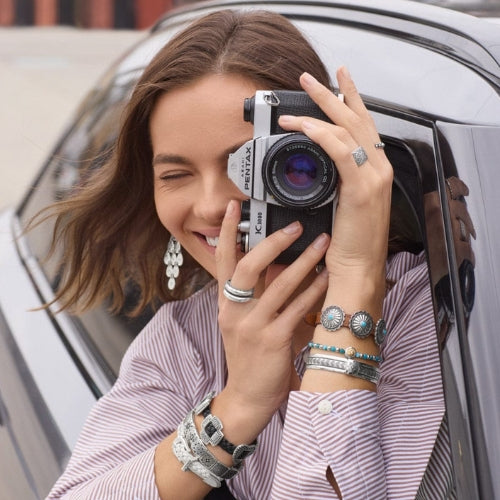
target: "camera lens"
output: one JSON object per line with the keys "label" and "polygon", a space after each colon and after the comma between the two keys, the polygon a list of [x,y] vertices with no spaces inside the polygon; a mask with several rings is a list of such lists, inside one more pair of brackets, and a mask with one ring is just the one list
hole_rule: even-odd
{"label": "camera lens", "polygon": [[286,206],[293,207],[316,207],[330,200],[334,192],[338,178],[337,171],[331,159],[322,148],[313,142],[305,135],[298,133],[288,134],[272,145],[267,152],[263,162],[262,169],[263,181],[266,188],[276,200]]}
{"label": "camera lens", "polygon": [[284,179],[290,188],[300,190],[309,189],[313,186],[318,174],[317,164],[312,157],[305,154],[295,154],[287,158],[284,167]]}

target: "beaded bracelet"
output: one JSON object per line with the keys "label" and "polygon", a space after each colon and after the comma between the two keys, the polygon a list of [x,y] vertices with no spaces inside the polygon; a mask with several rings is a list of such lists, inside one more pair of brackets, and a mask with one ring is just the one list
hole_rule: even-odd
{"label": "beaded bracelet", "polygon": [[311,348],[342,354],[348,359],[356,358],[366,360],[373,361],[379,363],[383,360],[381,356],[362,353],[358,352],[354,347],[350,346],[345,348],[327,345],[311,342],[307,345]]}

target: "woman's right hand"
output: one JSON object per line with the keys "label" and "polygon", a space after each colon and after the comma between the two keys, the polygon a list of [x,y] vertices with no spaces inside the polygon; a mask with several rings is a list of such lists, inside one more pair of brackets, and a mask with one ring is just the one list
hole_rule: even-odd
{"label": "woman's right hand", "polygon": [[[288,396],[292,374],[294,357],[292,347],[294,332],[306,312],[310,311],[325,293],[327,285],[327,273],[318,274],[309,285],[293,297],[309,275],[314,274],[314,268],[324,255],[329,245],[330,237],[325,234],[320,235],[303,253],[296,261],[287,267],[264,289],[264,276],[267,269],[281,252],[290,246],[302,233],[302,226],[297,222],[273,233],[242,257],[235,243],[237,238],[237,226],[240,220],[239,203],[232,201],[228,206],[222,226],[216,253],[217,277],[219,284],[219,323],[224,343],[228,369],[228,378],[226,387],[213,403],[213,413],[221,418],[228,438],[234,442],[250,442],[260,433],[275,412]],[[233,302],[223,295],[224,285],[229,278],[234,288],[245,290],[255,288],[255,298],[245,303]]]}

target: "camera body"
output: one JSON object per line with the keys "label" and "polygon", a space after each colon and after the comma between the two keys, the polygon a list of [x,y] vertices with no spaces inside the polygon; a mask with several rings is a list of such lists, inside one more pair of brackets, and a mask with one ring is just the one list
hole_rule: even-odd
{"label": "camera body", "polygon": [[314,117],[325,121],[332,122],[304,91],[270,91],[262,90],[244,101],[244,119],[254,124],[254,136],[228,158],[228,176],[249,199],[242,202],[242,213],[239,228],[242,238],[242,250],[247,253],[268,235],[294,221],[300,221],[303,227],[303,234],[274,261],[278,263],[288,264],[294,261],[321,232],[331,233],[335,209],[338,201],[338,172],[333,162],[325,151],[303,134],[286,132],[278,124],[278,117],[285,114]]}

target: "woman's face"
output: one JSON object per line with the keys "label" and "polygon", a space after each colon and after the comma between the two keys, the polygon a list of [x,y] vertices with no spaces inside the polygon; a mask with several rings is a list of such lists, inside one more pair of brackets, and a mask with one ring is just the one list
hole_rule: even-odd
{"label": "woman's face", "polygon": [[216,277],[215,250],[222,220],[228,203],[231,199],[244,200],[243,195],[227,176],[227,156],[253,136],[253,126],[243,120],[243,106],[244,98],[253,96],[257,89],[254,83],[236,75],[208,75],[193,83],[165,94],[158,101],[150,119],[150,131],[153,151],[154,191],[156,209],[161,222],[191,256],[195,258],[209,273]]}

